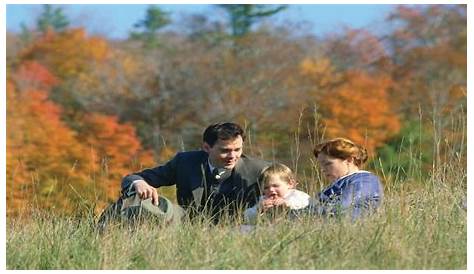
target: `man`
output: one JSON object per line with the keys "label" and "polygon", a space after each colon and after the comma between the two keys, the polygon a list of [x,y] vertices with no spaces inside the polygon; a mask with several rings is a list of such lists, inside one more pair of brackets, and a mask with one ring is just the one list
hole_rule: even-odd
{"label": "man", "polygon": [[158,205],[159,200],[156,187],[176,185],[176,192],[178,204],[193,215],[202,213],[209,214],[215,224],[224,213],[234,217],[238,211],[254,205],[260,195],[257,179],[262,169],[269,164],[264,161],[250,158],[242,154],[245,137],[244,132],[240,126],[234,123],[218,123],[209,126],[204,132],[202,150],[177,153],[171,160],[164,165],[142,171],[125,176],[122,181],[122,188],[123,194],[133,190],[140,199],[144,200],[151,199],[151,204]]}

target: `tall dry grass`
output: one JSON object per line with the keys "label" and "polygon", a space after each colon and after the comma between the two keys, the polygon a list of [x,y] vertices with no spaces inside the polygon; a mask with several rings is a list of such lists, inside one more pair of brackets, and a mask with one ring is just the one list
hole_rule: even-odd
{"label": "tall dry grass", "polygon": [[[326,219],[307,217],[301,220],[259,225],[249,231],[243,231],[239,223],[227,222],[217,225],[209,225],[207,219],[191,222],[187,221],[178,226],[163,226],[149,222],[132,227],[112,225],[103,233],[98,233],[94,226],[96,218],[92,212],[81,217],[57,216],[36,210],[32,215],[7,219],[7,269],[14,269],[467,269],[467,217],[466,200],[467,186],[466,149],[459,150],[459,144],[450,144],[457,149],[435,161],[429,175],[423,180],[390,176],[383,169],[383,165],[378,165],[376,172],[385,180],[385,195],[383,205],[375,215],[355,222],[344,219]],[[306,179],[320,181],[319,174],[315,168],[310,174],[304,174]],[[294,150],[297,158],[300,150]]]}

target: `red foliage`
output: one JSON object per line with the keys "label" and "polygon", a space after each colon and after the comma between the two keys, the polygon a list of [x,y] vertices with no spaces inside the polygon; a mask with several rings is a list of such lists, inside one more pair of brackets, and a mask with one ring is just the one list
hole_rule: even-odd
{"label": "red foliage", "polygon": [[42,65],[35,61],[24,61],[20,66],[18,70],[15,74],[15,82],[23,86],[23,87],[34,88],[43,90],[47,90],[58,83],[58,79],[53,75]]}

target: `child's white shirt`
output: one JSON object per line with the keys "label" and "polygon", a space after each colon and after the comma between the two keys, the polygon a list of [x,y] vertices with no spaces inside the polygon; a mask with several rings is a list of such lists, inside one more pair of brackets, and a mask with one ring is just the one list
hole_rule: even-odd
{"label": "child's white shirt", "polygon": [[[290,189],[283,199],[285,200],[287,205],[289,209],[300,209],[304,208],[309,205],[310,197],[308,194],[302,191],[294,189]],[[266,197],[261,196],[258,201],[253,207],[249,208],[244,211],[244,219],[245,223],[255,224],[258,215],[260,202]]]}

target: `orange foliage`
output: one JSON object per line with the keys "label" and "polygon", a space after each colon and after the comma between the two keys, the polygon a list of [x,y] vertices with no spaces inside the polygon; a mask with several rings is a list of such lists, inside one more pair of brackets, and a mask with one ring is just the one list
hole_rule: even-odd
{"label": "orange foliage", "polygon": [[32,46],[25,50],[20,58],[23,60],[35,60],[44,65],[55,75],[62,79],[77,76],[93,66],[95,62],[101,62],[105,60],[109,51],[109,47],[103,38],[95,37],[87,37],[83,28],[71,29],[60,33],[48,32],[41,38],[35,41]]}
{"label": "orange foliage", "polygon": [[125,175],[130,173],[137,161],[147,166],[153,166],[153,157],[151,152],[143,151],[139,140],[135,132],[135,128],[129,124],[120,124],[116,116],[109,116],[95,113],[85,114],[82,123],[81,132],[79,136],[80,141],[90,147],[91,151],[96,155],[94,170],[96,172],[105,172],[106,179],[102,182],[105,186],[108,195],[111,199],[116,198],[120,190],[120,179]]}
{"label": "orange foliage", "polygon": [[59,106],[48,100],[47,92],[39,90],[16,90],[14,84],[10,82],[7,86],[7,182],[7,201],[9,212],[19,211],[28,206],[25,201],[35,201],[40,208],[56,208],[67,211],[71,209],[71,200],[81,200],[72,190],[73,188],[86,197],[94,190],[88,190],[88,168],[91,163],[86,148],[76,141],[74,132],[63,123],[60,118],[61,110]]}
{"label": "orange foliage", "polygon": [[[81,122],[83,126],[78,135],[61,120],[62,108],[48,99],[48,93],[43,90],[33,89],[28,85],[45,87],[54,83],[54,78],[43,66],[33,63],[28,63],[21,66],[12,76],[7,82],[7,191],[8,214],[17,214],[31,208],[31,201],[35,201],[35,207],[69,212],[75,210],[74,203],[86,200],[99,205],[116,198],[120,188],[120,178],[129,172],[154,165],[152,152],[142,150],[133,126],[119,123],[116,117],[97,114],[86,114]],[[17,88],[19,82],[23,88]],[[35,70],[41,72],[35,74]]]}
{"label": "orange foliage", "polygon": [[371,76],[361,72],[352,71],[347,73],[345,79],[344,83],[325,95],[320,103],[323,111],[323,121],[326,126],[326,134],[329,138],[333,137],[344,136],[358,143],[364,144],[370,153],[373,153],[375,149],[381,145],[400,130],[400,122],[398,116],[392,111],[387,91],[391,84],[391,80],[387,77],[381,76]]}
{"label": "orange foliage", "polygon": [[7,214],[14,208],[18,209],[23,207],[29,197],[28,197],[27,192],[32,192],[32,182],[28,179],[29,175],[23,162],[22,157],[24,148],[22,145],[24,137],[20,130],[21,128],[21,121],[20,117],[24,116],[24,109],[20,107],[17,111],[13,111],[17,104],[16,103],[17,99],[15,87],[12,82],[7,80],[6,90],[7,104],[7,136],[6,143],[7,147],[6,152],[6,173],[7,205]]}

